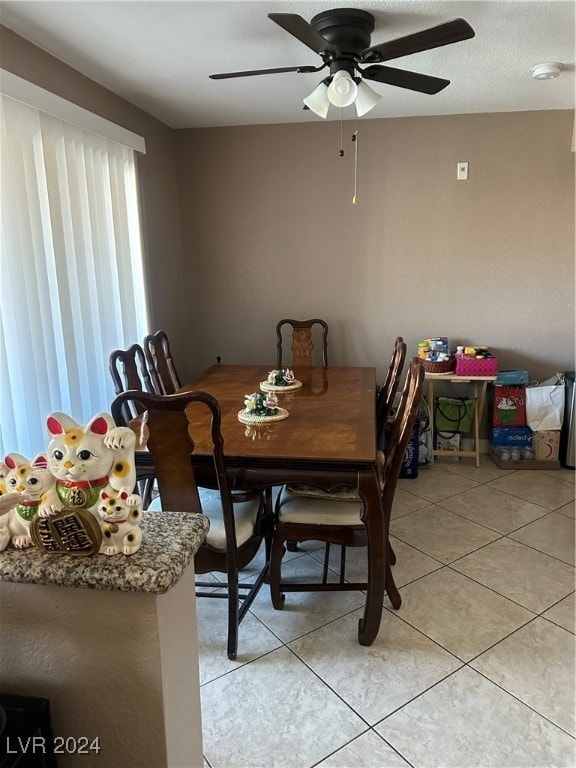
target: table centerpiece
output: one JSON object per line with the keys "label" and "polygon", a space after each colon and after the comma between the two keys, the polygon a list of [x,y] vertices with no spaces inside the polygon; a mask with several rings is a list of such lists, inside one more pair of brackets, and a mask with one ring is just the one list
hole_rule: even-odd
{"label": "table centerpiece", "polygon": [[302,383],[296,379],[292,370],[289,369],[270,370],[266,381],[260,382],[260,387],[263,392],[277,392],[294,390],[302,387]]}
{"label": "table centerpiece", "polygon": [[238,420],[245,424],[255,424],[267,422],[279,421],[287,418],[289,414],[286,409],[279,407],[277,396],[273,393],[260,393],[256,392],[245,396],[244,405],[246,407],[238,412]]}

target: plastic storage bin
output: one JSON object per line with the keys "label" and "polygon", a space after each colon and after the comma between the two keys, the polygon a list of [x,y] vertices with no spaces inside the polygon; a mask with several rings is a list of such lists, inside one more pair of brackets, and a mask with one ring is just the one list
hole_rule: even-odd
{"label": "plastic storage bin", "polygon": [[498,376],[498,359],[494,357],[492,358],[477,359],[475,358],[456,358],[455,374],[458,376]]}

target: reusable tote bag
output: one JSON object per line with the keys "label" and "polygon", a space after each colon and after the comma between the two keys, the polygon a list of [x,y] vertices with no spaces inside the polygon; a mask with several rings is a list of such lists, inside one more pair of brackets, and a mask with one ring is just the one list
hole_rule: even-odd
{"label": "reusable tote bag", "polygon": [[528,426],[534,431],[555,430],[560,430],[563,422],[565,397],[565,391],[564,374],[557,374],[539,385],[526,387],[526,417]]}
{"label": "reusable tote bag", "polygon": [[474,416],[475,399],[436,397],[434,420],[436,432],[440,432],[445,435],[453,435],[458,432],[463,433],[468,433],[471,429]]}

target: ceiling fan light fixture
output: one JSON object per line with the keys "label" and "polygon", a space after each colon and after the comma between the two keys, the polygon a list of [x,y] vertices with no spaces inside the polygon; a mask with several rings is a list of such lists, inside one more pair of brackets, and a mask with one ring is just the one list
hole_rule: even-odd
{"label": "ceiling fan light fixture", "polygon": [[358,93],[355,103],[357,115],[360,118],[374,108],[381,98],[381,95],[375,91],[363,81],[360,81],[357,86]]}
{"label": "ceiling fan light fixture", "polygon": [[559,64],[555,62],[534,65],[531,69],[533,78],[539,80],[544,80],[557,78],[560,74],[561,69]]}
{"label": "ceiling fan light fixture", "polygon": [[328,86],[322,81],[312,92],[310,95],[303,99],[303,103],[313,112],[324,120],[327,116],[330,105],[330,102],[328,96]]}
{"label": "ceiling fan light fixture", "polygon": [[330,84],[327,90],[327,96],[331,104],[337,107],[347,107],[355,102],[358,92],[358,88],[352,76],[345,70],[338,70],[334,75]]}

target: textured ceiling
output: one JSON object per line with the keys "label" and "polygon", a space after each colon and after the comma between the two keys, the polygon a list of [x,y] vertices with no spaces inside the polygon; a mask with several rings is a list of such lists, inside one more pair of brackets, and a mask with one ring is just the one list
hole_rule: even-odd
{"label": "textured ceiling", "polygon": [[[167,0],[114,2],[86,0],[62,2],[0,1],[1,23],[174,128],[319,121],[318,117],[302,108],[302,101],[320,81],[322,75],[289,73],[218,81],[208,79],[210,73],[287,66],[316,65],[321,61],[317,55],[266,17],[269,12],[296,13],[308,20],[321,11],[337,7],[361,8],[376,16],[372,44],[400,37],[462,16],[475,28],[476,38],[392,61],[388,65],[450,79],[451,84],[437,96],[421,94],[386,85],[371,83],[384,97],[368,117],[387,117],[574,108],[575,2],[502,0],[457,2],[405,0],[349,2],[281,1],[192,2]],[[562,75],[555,80],[537,81],[531,78],[532,65],[552,61],[562,64]],[[339,119],[340,111],[332,107],[328,119]],[[345,118],[355,115],[353,106],[345,111]]]}

